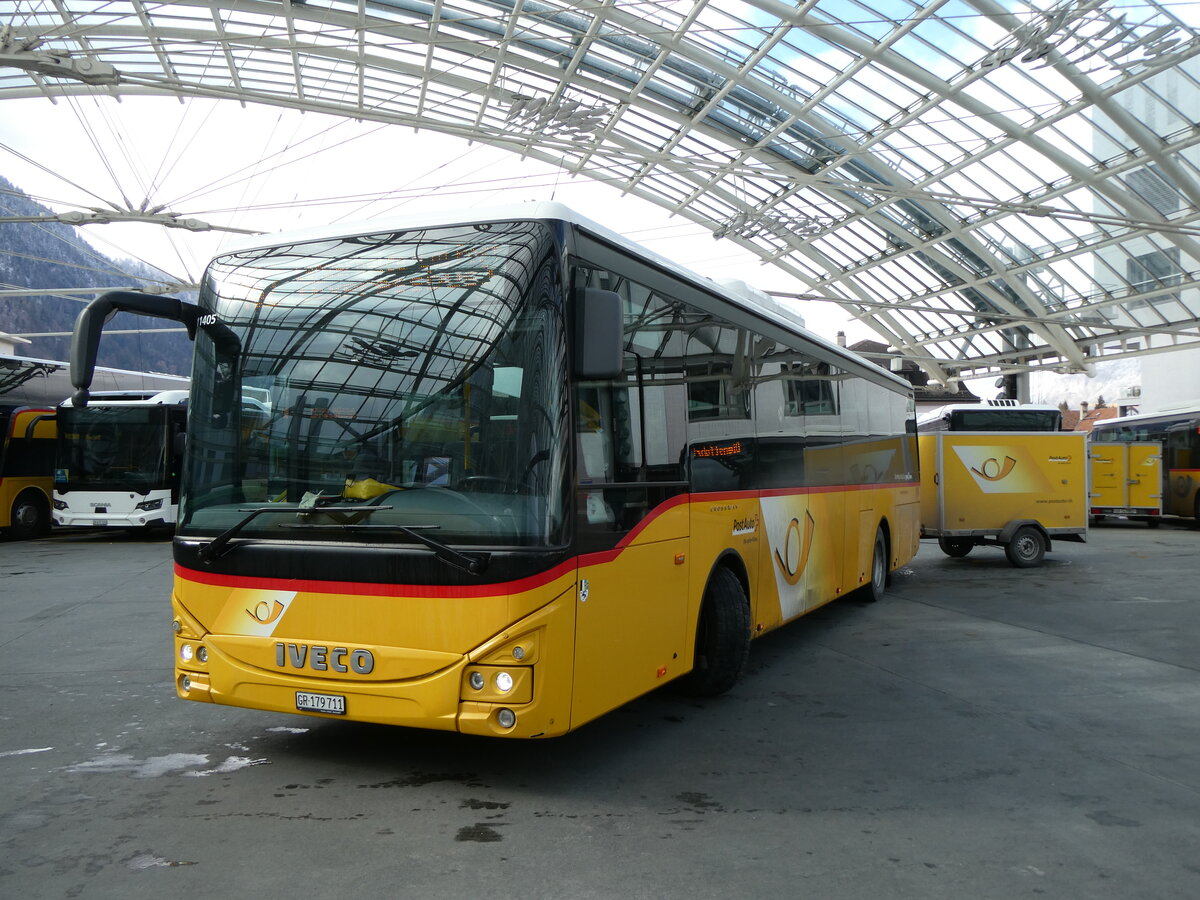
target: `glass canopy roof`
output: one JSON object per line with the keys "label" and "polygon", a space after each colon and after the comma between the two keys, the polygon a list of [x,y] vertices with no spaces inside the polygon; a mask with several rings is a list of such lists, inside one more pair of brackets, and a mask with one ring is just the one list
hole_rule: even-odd
{"label": "glass canopy roof", "polygon": [[940,382],[991,373],[1088,371],[1094,361],[1172,349],[1200,342],[1200,2],[1073,0],[1054,4],[957,0],[924,3],[905,0],[685,0],[257,0],[151,3],[132,0],[0,0],[0,99],[89,93],[199,96],[268,104],[436,130],[511,150],[608,183],[709,228],[792,276],[797,297],[834,300]]}

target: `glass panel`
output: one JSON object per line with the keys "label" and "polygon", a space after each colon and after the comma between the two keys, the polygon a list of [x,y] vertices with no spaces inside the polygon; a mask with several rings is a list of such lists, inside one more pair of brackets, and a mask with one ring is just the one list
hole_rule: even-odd
{"label": "glass panel", "polygon": [[[208,534],[235,524],[251,508],[279,506],[279,515],[259,515],[242,532],[284,540],[412,541],[411,528],[439,541],[484,545],[543,545],[561,542],[565,518],[566,355],[561,302],[561,279],[553,239],[544,224],[519,222],[338,238],[223,257],[210,266],[201,302],[217,317],[199,336],[189,448],[190,476],[180,534]],[[320,513],[328,507],[368,507],[353,513]]]}
{"label": "glass panel", "polygon": [[101,490],[128,490],[143,493],[151,489],[167,486],[166,451],[168,407],[106,407],[93,404],[83,408],[63,407],[58,410],[58,454],[56,484],[74,489]]}

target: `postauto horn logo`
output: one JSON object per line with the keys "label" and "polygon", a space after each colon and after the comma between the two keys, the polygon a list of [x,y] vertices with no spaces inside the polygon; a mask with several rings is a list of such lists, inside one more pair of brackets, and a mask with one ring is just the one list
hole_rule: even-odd
{"label": "postauto horn logo", "polygon": [[1028,452],[1021,447],[996,445],[978,445],[974,446],[954,446],[953,450],[969,473],[981,492],[990,494],[1005,493],[1043,493],[1050,489],[1050,485],[1045,475],[1034,463]]}

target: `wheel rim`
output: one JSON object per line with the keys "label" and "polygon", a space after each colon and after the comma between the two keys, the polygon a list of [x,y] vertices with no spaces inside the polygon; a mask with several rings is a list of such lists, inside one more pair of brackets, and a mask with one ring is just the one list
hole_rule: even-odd
{"label": "wheel rim", "polygon": [[1037,541],[1031,536],[1026,535],[1021,537],[1016,543],[1016,552],[1019,557],[1026,560],[1035,558],[1037,554]]}
{"label": "wheel rim", "polygon": [[37,524],[38,518],[38,514],[37,510],[32,503],[24,502],[20,502],[14,511],[13,520],[15,524],[22,528],[32,528]]}

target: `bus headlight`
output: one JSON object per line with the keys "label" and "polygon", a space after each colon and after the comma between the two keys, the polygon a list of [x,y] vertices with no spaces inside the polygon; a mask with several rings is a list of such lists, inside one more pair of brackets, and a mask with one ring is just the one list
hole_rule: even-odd
{"label": "bus headlight", "polygon": [[502,671],[496,675],[495,680],[496,688],[503,693],[507,693],[512,689],[513,683],[513,678],[508,672]]}
{"label": "bus headlight", "polygon": [[141,511],[149,511],[161,509],[163,505],[163,498],[159,498],[154,500],[144,501],[137,504],[135,508]]}
{"label": "bus headlight", "polygon": [[485,684],[485,678],[481,672],[475,671],[470,674],[469,683],[472,688],[476,690],[481,690]]}
{"label": "bus headlight", "polygon": [[194,647],[190,644],[183,644],[180,648],[180,657],[183,662],[190,662],[194,656]]}
{"label": "bus headlight", "polygon": [[60,510],[65,510],[69,508],[69,504],[65,501],[56,498],[52,500],[53,509]]}

